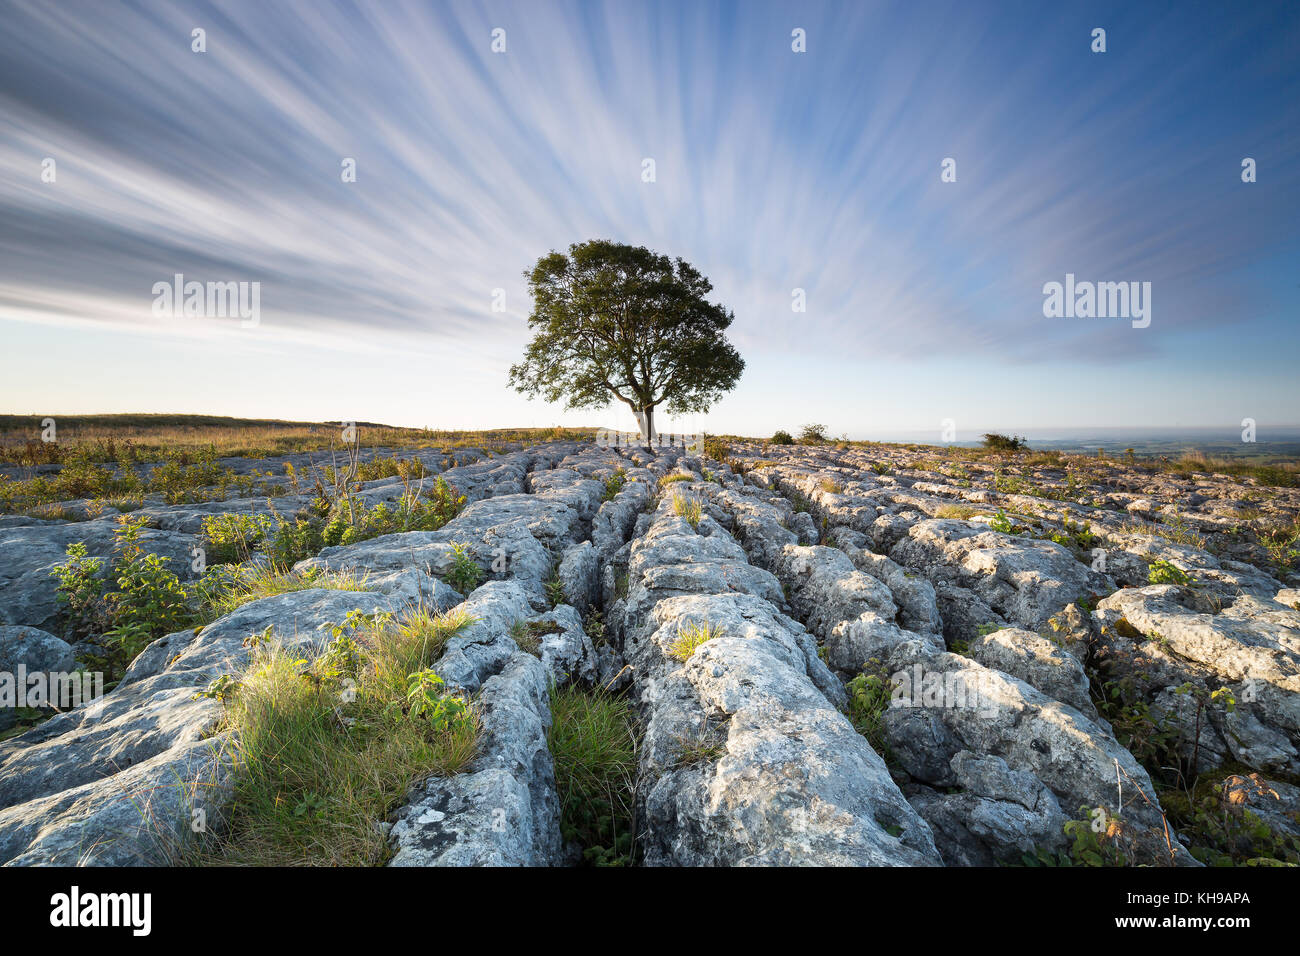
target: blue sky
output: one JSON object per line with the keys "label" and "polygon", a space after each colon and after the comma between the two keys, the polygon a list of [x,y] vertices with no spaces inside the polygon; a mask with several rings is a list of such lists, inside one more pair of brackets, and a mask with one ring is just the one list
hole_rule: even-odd
{"label": "blue sky", "polygon": [[[715,297],[737,313],[731,336],[749,365],[739,387],[710,413],[678,426],[760,434],[814,420],[857,438],[937,429],[950,417],[963,437],[990,428],[1225,426],[1255,417],[1261,430],[1300,423],[1300,5],[1293,3],[643,3],[127,3],[0,0],[0,330],[4,347],[0,410],[15,412],[173,411],[459,427],[556,423],[631,425],[622,411],[569,413],[509,392],[505,377],[526,343],[524,269],[546,251],[601,236],[685,257],[713,280]],[[154,316],[152,285],[179,272],[191,280],[261,282],[261,324],[251,329],[225,319]],[[1152,283],[1152,323],[1043,317],[1043,283],[1079,279]],[[342,158],[356,158],[357,182],[340,181]],[[1242,158],[1256,159],[1258,182],[1241,182]],[[1106,53],[1090,51],[1092,28],[1106,29]],[[940,163],[955,158],[957,182],[940,182]],[[791,312],[792,289],[806,290],[807,312]],[[806,30],[807,52],[791,51],[792,29]],[[505,29],[506,52],[491,52],[493,28]],[[191,51],[193,29],[205,29],[207,52]],[[645,157],[656,160],[656,182],[641,181]],[[41,181],[44,158],[56,160],[56,181]],[[505,289],[505,312],[491,311],[496,288]]]}

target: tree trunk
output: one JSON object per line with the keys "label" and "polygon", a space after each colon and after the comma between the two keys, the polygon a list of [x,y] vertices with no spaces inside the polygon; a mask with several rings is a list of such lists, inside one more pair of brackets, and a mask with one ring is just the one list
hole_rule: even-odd
{"label": "tree trunk", "polygon": [[654,408],[651,406],[635,413],[637,418],[640,432],[642,437],[648,446],[653,446],[656,439],[654,427]]}

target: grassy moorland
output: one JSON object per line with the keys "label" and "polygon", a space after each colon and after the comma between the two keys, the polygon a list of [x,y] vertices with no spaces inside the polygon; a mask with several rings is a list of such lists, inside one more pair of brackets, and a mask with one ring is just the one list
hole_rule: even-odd
{"label": "grassy moorland", "polygon": [[123,512],[141,507],[149,495],[167,505],[225,499],[231,496],[280,495],[299,482],[292,467],[237,472],[219,461],[224,458],[258,459],[313,452],[372,451],[360,467],[358,481],[397,475],[419,479],[425,472],[419,461],[399,459],[397,452],[433,448],[447,455],[460,448],[477,447],[495,455],[542,441],[591,439],[592,429],[539,428],[474,431],[405,428],[362,422],[353,423],[356,441],[345,446],[343,423],[310,423],[184,415],[138,415],[61,416],[54,419],[54,440],[44,440],[41,417],[0,415],[0,513],[21,513],[43,518],[71,518],[62,503],[83,500],[97,513],[109,506]]}
{"label": "grassy moorland", "polygon": [[[0,415],[0,465],[58,464],[75,459],[101,463],[162,461],[185,455],[196,457],[209,452],[217,457],[258,458],[332,449],[340,446],[343,423],[316,423],[177,414],[54,415],[57,441],[42,441],[44,415]],[[448,449],[471,446],[497,451],[506,446],[547,440],[591,438],[593,429],[535,428],[510,428],[472,431],[401,427],[355,421],[358,442],[364,447]]]}

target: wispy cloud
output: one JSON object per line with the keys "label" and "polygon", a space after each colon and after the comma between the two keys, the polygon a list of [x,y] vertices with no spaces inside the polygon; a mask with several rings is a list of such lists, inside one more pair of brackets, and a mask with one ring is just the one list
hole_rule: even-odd
{"label": "wispy cloud", "polygon": [[[172,277],[262,282],[261,343],[461,349],[501,358],[519,350],[528,304],[521,271],[545,251],[598,235],[649,245],[699,265],[736,316],[741,349],[875,361],[979,360],[1012,366],[1070,357],[1089,364],[1175,358],[1214,336],[1259,335],[1296,350],[1296,290],[1258,275],[1259,262],[1294,263],[1300,191],[1300,88],[1295,65],[1300,27],[1285,7],[1167,13],[1035,4],[643,4],[0,3],[0,319],[165,332],[150,311],[152,283]],[[1041,285],[1064,276],[1153,282],[1156,310],[1152,329],[1043,319]],[[1236,173],[1243,155],[1260,161],[1260,183],[1245,187]],[[1108,28],[1109,52],[1089,53],[1089,29]],[[957,159],[957,183],[939,182],[942,158]],[[808,53],[791,53],[790,30],[807,30]],[[790,312],[792,288],[806,289],[808,312]],[[357,183],[339,181],[344,157],[357,160]],[[41,182],[41,159],[57,160],[57,183]],[[642,158],[656,160],[657,182],[640,182]],[[193,28],[206,29],[207,53],[190,51]],[[506,30],[507,52],[490,51],[492,29]],[[506,312],[490,311],[494,288],[506,289]]]}

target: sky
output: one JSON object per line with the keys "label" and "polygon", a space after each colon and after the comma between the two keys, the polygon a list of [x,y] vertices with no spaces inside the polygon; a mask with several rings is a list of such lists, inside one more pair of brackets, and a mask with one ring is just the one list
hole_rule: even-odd
{"label": "sky", "polygon": [[[158,411],[462,428],[563,424],[634,427],[624,406],[570,412],[509,390],[508,367],[523,354],[531,305],[523,273],[542,255],[594,237],[632,243],[689,261],[713,281],[713,298],[736,313],[729,336],[748,364],[739,386],[706,414],[660,423],[660,428],[760,435],[814,421],[854,438],[936,432],[950,419],[961,439],[991,428],[1028,434],[1063,428],[1208,426],[1234,433],[1251,417],[1261,439],[1300,416],[1300,3],[705,2],[346,3],[0,1],[0,412],[41,414]],[[1150,283],[1150,322],[1044,315],[1044,285],[1076,281]],[[156,313],[155,283],[260,282],[259,321]],[[1254,159],[1255,182],[1243,182],[1243,159]]]}

